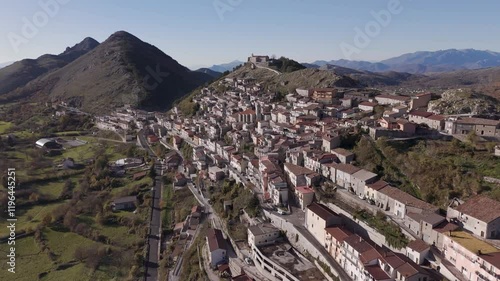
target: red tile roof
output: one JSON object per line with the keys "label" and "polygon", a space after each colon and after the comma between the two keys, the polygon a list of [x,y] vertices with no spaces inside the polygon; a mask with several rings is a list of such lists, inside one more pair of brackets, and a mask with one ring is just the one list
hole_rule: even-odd
{"label": "red tile roof", "polygon": [[226,249],[226,245],[221,230],[217,229],[210,228],[209,230],[208,228],[207,238],[210,252],[212,252],[219,249]]}
{"label": "red tile roof", "polygon": [[471,198],[464,203],[456,207],[455,209],[460,212],[485,222],[488,223],[500,217],[500,202],[492,199],[484,195],[478,195],[472,198]]}

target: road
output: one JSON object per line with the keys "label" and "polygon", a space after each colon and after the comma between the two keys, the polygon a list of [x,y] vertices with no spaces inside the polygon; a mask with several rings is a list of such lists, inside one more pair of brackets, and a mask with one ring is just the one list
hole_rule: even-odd
{"label": "road", "polygon": [[158,272],[159,274],[158,268],[160,259],[161,239],[161,201],[163,189],[163,179],[162,181],[163,169],[162,164],[148,144],[141,129],[138,136],[142,146],[146,149],[148,153],[154,160],[156,175],[155,182],[152,189],[152,201],[150,222],[146,245],[148,247],[147,256],[145,263],[145,281],[156,281],[159,279]]}

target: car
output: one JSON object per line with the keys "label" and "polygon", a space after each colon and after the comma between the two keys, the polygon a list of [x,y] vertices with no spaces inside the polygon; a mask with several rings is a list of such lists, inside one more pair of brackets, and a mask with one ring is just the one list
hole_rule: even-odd
{"label": "car", "polygon": [[247,257],[246,256],[244,260],[247,265],[253,265],[253,262],[251,258]]}
{"label": "car", "polygon": [[278,209],[277,213],[281,215],[285,215],[289,213],[288,212],[284,210],[280,209]]}

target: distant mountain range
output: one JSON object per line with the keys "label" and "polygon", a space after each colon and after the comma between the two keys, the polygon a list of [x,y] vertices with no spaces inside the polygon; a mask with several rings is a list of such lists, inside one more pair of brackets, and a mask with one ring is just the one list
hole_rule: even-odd
{"label": "distant mountain range", "polygon": [[35,60],[22,60],[0,70],[0,103],[2,99],[8,100],[29,97],[35,100],[44,101],[49,100],[54,101],[63,100],[88,112],[97,113],[109,112],[110,108],[130,104],[141,108],[159,110],[168,108],[175,100],[187,94],[197,87],[213,79],[211,75],[200,72],[191,71],[157,48],[124,31],[120,31],[111,35],[107,40],[100,44],[93,39],[87,38],[78,44],[59,55],[45,55]]}
{"label": "distant mountain range", "polygon": [[500,53],[489,51],[484,51],[472,49],[456,50],[458,49],[450,49],[431,52],[426,51],[404,54],[400,56],[380,61],[380,62],[357,61],[343,60],[345,59],[328,61],[320,60],[309,63],[304,63],[305,67],[318,68],[325,65],[335,65],[360,70],[375,72],[395,71],[400,72],[417,73],[446,72],[469,69],[477,69],[500,66]]}
{"label": "distant mountain range", "polygon": [[220,77],[222,76],[222,72],[215,71],[208,68],[201,68],[194,71],[204,73],[208,75],[209,75],[215,79]]}
{"label": "distant mountain range", "polygon": [[226,71],[232,71],[234,68],[235,67],[244,63],[244,62],[238,60],[234,60],[234,61],[227,63],[215,65],[207,68],[209,69],[218,72],[222,73]]}

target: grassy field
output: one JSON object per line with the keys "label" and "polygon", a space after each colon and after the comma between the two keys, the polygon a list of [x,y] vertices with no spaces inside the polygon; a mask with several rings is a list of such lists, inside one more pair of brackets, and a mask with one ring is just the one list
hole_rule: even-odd
{"label": "grassy field", "polygon": [[[49,258],[46,253],[42,252],[32,236],[31,236],[16,240],[16,274],[9,273],[7,270],[8,266],[5,262],[0,263],[0,280],[17,280],[21,281],[28,280],[38,280],[38,274],[49,270],[55,266]],[[0,244],[0,253],[4,262],[7,254],[7,250],[10,246],[4,243]]]}
{"label": "grassy field", "polygon": [[[25,230],[29,228],[35,229],[37,225],[41,222],[46,215],[51,213],[54,209],[65,203],[60,201],[60,203],[56,203],[45,205],[37,205],[33,206],[28,209],[18,209],[17,212],[18,220],[16,224],[16,231]],[[8,235],[7,222],[3,219],[0,223],[0,236]]]}
{"label": "grassy field", "polygon": [[6,131],[7,130],[13,126],[13,124],[9,122],[0,121],[0,135],[5,133]]}

